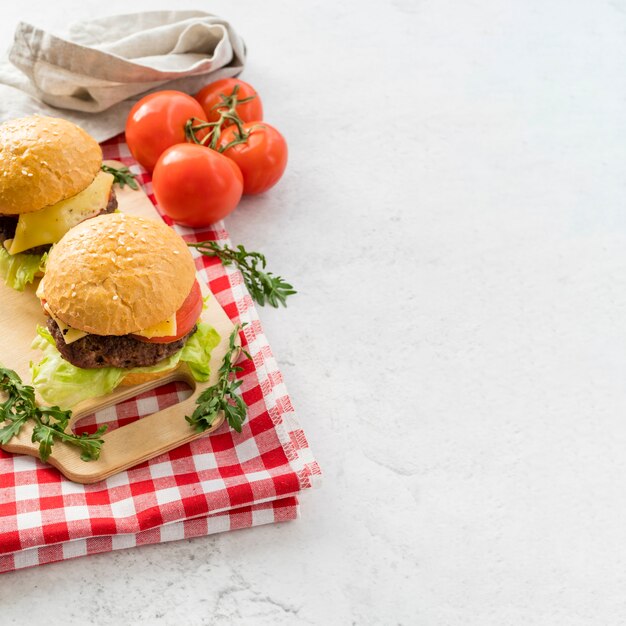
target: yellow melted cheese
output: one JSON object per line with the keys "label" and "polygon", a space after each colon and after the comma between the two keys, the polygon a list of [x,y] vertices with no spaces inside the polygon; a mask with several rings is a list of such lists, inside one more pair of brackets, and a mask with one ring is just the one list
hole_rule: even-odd
{"label": "yellow melted cheese", "polygon": [[93,182],[84,190],[72,197],[38,211],[20,214],[15,235],[11,242],[8,252],[14,254],[42,245],[53,244],[58,242],[66,232],[84,220],[94,216],[107,206],[113,182],[113,175],[100,171]]}
{"label": "yellow melted cheese", "polygon": [[70,327],[55,316],[52,313],[47,303],[43,307],[50,316],[56,323],[61,331],[66,344],[70,344],[87,335],[88,333]]}
{"label": "yellow melted cheese", "polygon": [[172,317],[147,329],[133,333],[147,338],[175,336],[177,331],[176,317],[175,313]]}

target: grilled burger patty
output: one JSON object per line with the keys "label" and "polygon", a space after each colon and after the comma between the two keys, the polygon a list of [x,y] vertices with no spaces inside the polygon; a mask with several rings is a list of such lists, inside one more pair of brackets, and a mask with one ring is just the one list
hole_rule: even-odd
{"label": "grilled burger patty", "polygon": [[92,368],[114,367],[127,368],[152,366],[165,359],[181,349],[192,334],[198,329],[196,325],[185,337],[170,343],[154,343],[141,341],[130,335],[118,336],[112,336],[88,335],[69,344],[65,343],[61,329],[52,318],[48,318],[47,326],[55,341],[57,348],[64,359],[78,367],[87,369]]}
{"label": "grilled burger patty", "polygon": [[[0,214],[0,245],[3,245],[4,241],[8,239],[12,239],[15,235],[19,215],[4,215]],[[113,212],[117,209],[118,205],[115,193],[112,187],[107,207],[101,211],[96,215],[100,215]],[[25,254],[41,255],[50,250],[51,244],[34,247],[23,252]]]}

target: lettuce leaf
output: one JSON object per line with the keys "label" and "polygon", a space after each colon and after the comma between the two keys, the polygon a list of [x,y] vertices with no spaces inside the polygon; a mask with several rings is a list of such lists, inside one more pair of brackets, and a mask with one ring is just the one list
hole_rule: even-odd
{"label": "lettuce leaf", "polygon": [[103,396],[114,390],[127,373],[154,373],[174,368],[181,361],[187,362],[195,379],[199,381],[207,381],[210,375],[209,365],[211,352],[220,343],[220,335],[209,325],[201,321],[197,330],[182,349],[154,366],[126,369],[111,367],[92,369],[78,368],[63,359],[57,349],[53,338],[47,329],[40,326],[36,327],[38,335],[33,341],[32,348],[41,350],[45,356],[37,365],[31,362],[30,369],[33,386],[47,403],[69,408],[89,398]]}
{"label": "lettuce leaf", "polygon": [[45,265],[47,258],[47,253],[40,255],[36,255],[20,253],[11,256],[4,247],[0,245],[0,273],[4,278],[7,285],[18,291],[23,291],[27,283],[32,283],[37,273],[45,271]]}
{"label": "lettuce leaf", "polygon": [[219,345],[221,339],[219,333],[211,326],[205,323],[200,323],[197,330],[188,340],[180,352],[180,360],[187,363],[195,380],[202,382],[206,382],[210,376],[210,369],[209,365],[212,350]]}
{"label": "lettuce leaf", "polygon": [[47,404],[60,406],[64,408],[71,408],[82,401],[92,397],[98,397],[110,393],[120,382],[124,376],[124,371],[118,368],[84,369],[79,368],[64,360],[58,351],[53,338],[47,329],[38,325],[37,330],[38,335],[33,342],[31,348],[42,350],[44,357],[38,364],[30,363],[31,376],[33,385]]}

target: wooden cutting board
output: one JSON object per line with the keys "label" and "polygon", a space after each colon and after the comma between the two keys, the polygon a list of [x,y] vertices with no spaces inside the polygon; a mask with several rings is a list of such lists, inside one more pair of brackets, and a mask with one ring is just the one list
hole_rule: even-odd
{"label": "wooden cutting board", "polygon": [[[74,407],[69,429],[82,417],[131,398],[169,382],[183,381],[191,387],[192,395],[184,401],[104,434],[102,438],[104,442],[99,460],[87,462],[80,460],[80,450],[71,445],[56,441],[48,461],[72,481],[85,484],[99,481],[213,431],[220,427],[225,418],[221,413],[212,428],[199,434],[186,422],[185,417],[193,412],[197,397],[208,387],[217,382],[218,372],[228,348],[229,338],[234,326],[214,297],[209,297],[202,319],[214,327],[221,337],[220,344],[211,352],[211,377],[206,383],[196,383],[185,364],[181,363],[177,369],[158,381],[127,387],[120,387],[107,396],[87,400]],[[0,364],[17,372],[25,383],[30,384],[29,362],[42,359],[42,353],[30,347],[35,336],[37,324],[45,325],[45,317],[35,293],[36,283],[20,293],[8,287],[0,279]],[[128,214],[159,220],[161,219],[152,203],[143,191],[133,191],[127,185],[121,190],[117,184],[115,188],[120,210]],[[7,444],[1,447],[8,452],[25,454],[38,457],[38,444],[31,443],[32,427],[28,425]],[[119,167],[123,165],[114,161],[104,162]]]}

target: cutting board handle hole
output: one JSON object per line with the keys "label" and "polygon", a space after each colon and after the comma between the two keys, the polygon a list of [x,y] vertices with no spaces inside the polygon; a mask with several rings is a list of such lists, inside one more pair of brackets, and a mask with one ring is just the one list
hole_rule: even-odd
{"label": "cutting board handle hole", "polygon": [[96,432],[97,428],[103,425],[107,425],[107,433],[147,416],[183,402],[193,394],[193,388],[184,381],[176,381],[164,384],[141,393],[133,397],[101,410],[81,417],[72,425],[72,431],[76,434]]}

